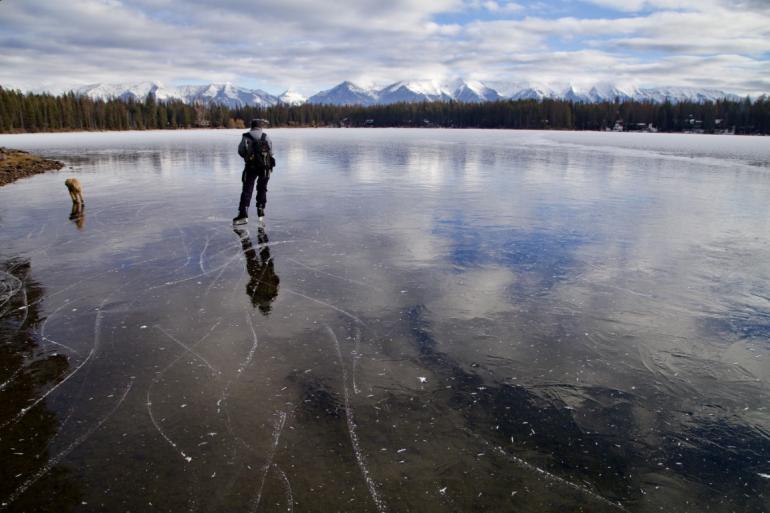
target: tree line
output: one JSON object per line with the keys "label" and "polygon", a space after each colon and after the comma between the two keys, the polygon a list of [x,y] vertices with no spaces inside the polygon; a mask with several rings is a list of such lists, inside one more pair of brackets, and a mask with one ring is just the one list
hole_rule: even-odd
{"label": "tree line", "polygon": [[230,108],[218,104],[190,105],[178,100],[158,101],[152,95],[143,101],[114,99],[96,100],[71,93],[60,95],[25,93],[0,87],[0,133],[24,132],[169,129],[202,127],[221,128],[244,128],[250,119],[263,118],[276,127],[348,126],[353,127],[433,127],[526,129],[593,130],[619,129],[636,130],[653,128],[665,132],[695,131],[709,133],[770,134],[770,98],[763,96],[754,101],[748,98],[738,101],[662,103],[623,101],[584,103],[561,100],[508,100],[484,103],[440,102],[407,103],[367,106],[304,105]]}

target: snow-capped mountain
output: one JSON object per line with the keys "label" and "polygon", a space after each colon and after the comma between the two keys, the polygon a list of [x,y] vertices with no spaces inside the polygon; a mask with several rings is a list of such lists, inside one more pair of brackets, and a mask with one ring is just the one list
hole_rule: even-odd
{"label": "snow-capped mountain", "polygon": [[556,98],[563,99],[568,101],[577,102],[588,102],[587,94],[577,87],[570,83],[563,91],[562,93],[557,95]]}
{"label": "snow-capped mountain", "polygon": [[477,81],[467,81],[458,78],[447,82],[427,80],[399,81],[380,89],[362,87],[348,81],[343,82],[332,88],[318,93],[308,98],[290,90],[276,96],[264,91],[241,88],[230,83],[168,87],[156,82],[143,82],[135,84],[95,84],[78,88],[75,93],[97,99],[114,99],[144,101],[151,93],[158,101],[179,100],[187,103],[218,104],[233,108],[248,106],[272,106],[277,104],[300,105],[304,103],[340,105],[360,105],[364,106],[402,102],[445,101],[451,100],[469,103],[493,101],[508,99],[521,100],[563,99],[575,102],[591,103],[635,100],[659,103],[667,101],[674,103],[686,101],[704,102],[722,99],[740,100],[739,96],[718,90],[681,87],[638,88],[632,85],[621,85],[605,82],[588,85],[563,84],[558,85],[524,82],[492,82],[487,84]]}
{"label": "snow-capped mountain", "polygon": [[158,101],[163,101],[175,99],[187,103],[218,104],[231,108],[237,108],[247,106],[271,106],[279,103],[279,98],[261,90],[253,90],[237,87],[230,83],[202,85],[192,85],[173,87],[166,87],[161,84],[153,82],[144,82],[136,84],[127,85],[113,84],[98,84],[82,87],[76,90],[76,94],[104,100],[116,98],[123,100],[143,101],[152,93]]}
{"label": "snow-capped mountain", "polygon": [[402,81],[391,84],[379,90],[364,88],[347,81],[327,90],[310,97],[307,103],[343,105],[360,105],[389,104],[403,102],[446,101],[453,100],[465,102],[481,102],[501,99],[501,95],[493,89],[478,81],[465,81],[460,78],[449,82],[443,83],[436,81]]}
{"label": "snow-capped mountain", "polygon": [[475,103],[490,101],[495,101],[503,99],[499,92],[478,81],[466,81],[459,79],[449,84],[452,90],[452,98],[458,102]]}
{"label": "snow-capped mountain", "polygon": [[303,104],[307,101],[307,98],[297,92],[291,90],[287,90],[278,97],[279,103],[286,104],[286,105],[295,106]]}
{"label": "snow-capped mountain", "polygon": [[154,94],[156,98],[160,100],[181,99],[177,91],[165,88],[162,84],[154,82],[140,82],[140,83],[128,85],[120,84],[94,84],[82,87],[76,90],[76,94],[102,100],[117,98],[126,101],[131,100],[138,101],[142,101],[150,94]]}
{"label": "snow-capped mountain", "polygon": [[378,95],[380,104],[389,104],[403,102],[442,101],[447,101],[453,99],[452,92],[439,83],[434,81],[400,81],[392,84],[379,91]]}
{"label": "snow-capped mountain", "polygon": [[278,98],[261,90],[250,90],[236,87],[229,83],[223,84],[211,84],[207,86],[203,86],[196,92],[194,88],[189,89],[192,95],[184,95],[183,100],[188,103],[201,103],[206,104],[213,103],[226,106],[232,108],[237,108],[247,106],[271,106],[278,103]]}
{"label": "snow-capped mountain", "polygon": [[403,81],[394,83],[379,91],[379,103],[385,104],[401,102],[444,101],[452,100],[470,103],[474,103],[499,100],[503,98],[498,92],[482,83],[477,81],[467,81],[460,79],[456,79],[443,83],[435,81]]}
{"label": "snow-capped mountain", "polygon": [[361,87],[349,81],[345,81],[330,89],[319,92],[307,99],[307,103],[316,104],[347,105],[372,105],[378,102],[378,97],[377,92],[372,90]]}
{"label": "snow-capped mountain", "polygon": [[538,87],[527,87],[515,92],[507,97],[513,100],[542,100],[548,98],[553,98],[557,96],[555,92],[548,88]]}
{"label": "snow-capped mountain", "polygon": [[621,85],[605,82],[600,82],[590,86],[580,86],[573,84],[565,84],[552,86],[534,83],[493,83],[495,88],[503,98],[509,98],[513,100],[532,99],[532,100],[559,99],[576,102],[591,103],[621,101],[647,101],[657,103],[669,102],[676,103],[687,101],[702,102],[724,99],[737,100],[739,96],[719,90],[678,87],[641,88],[631,85]]}
{"label": "snow-capped mountain", "polygon": [[500,94],[501,98],[516,100],[542,100],[548,98],[553,98],[557,96],[556,92],[548,86],[544,84],[532,82],[517,82],[513,83],[499,82],[494,82],[489,85]]}
{"label": "snow-capped mountain", "polygon": [[591,87],[587,94],[587,98],[589,102],[599,102],[609,100],[613,100],[626,101],[635,99],[639,97],[639,91],[634,85],[623,87],[610,83],[602,82]]}
{"label": "snow-capped mountain", "polygon": [[634,99],[640,101],[648,101],[656,103],[662,103],[667,100],[673,103],[677,103],[687,101],[693,101],[701,103],[708,101],[713,101],[725,99],[735,101],[742,99],[738,95],[714,89],[701,89],[682,87],[662,87],[660,88],[640,88]]}

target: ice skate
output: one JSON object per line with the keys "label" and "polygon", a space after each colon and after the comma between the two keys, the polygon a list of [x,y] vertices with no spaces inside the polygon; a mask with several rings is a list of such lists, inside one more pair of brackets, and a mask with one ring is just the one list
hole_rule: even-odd
{"label": "ice skate", "polygon": [[247,224],[248,220],[248,216],[247,215],[243,213],[239,213],[234,219],[233,217],[233,225],[240,225]]}

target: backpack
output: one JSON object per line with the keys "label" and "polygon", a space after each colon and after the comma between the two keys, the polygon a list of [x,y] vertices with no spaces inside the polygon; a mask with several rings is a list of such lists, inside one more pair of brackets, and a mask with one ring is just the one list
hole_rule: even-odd
{"label": "backpack", "polygon": [[259,140],[255,140],[251,135],[249,131],[245,134],[251,142],[246,150],[246,155],[243,156],[247,163],[255,166],[262,170],[272,170],[275,164],[275,160],[270,153],[270,147],[267,141],[267,135],[263,132]]}

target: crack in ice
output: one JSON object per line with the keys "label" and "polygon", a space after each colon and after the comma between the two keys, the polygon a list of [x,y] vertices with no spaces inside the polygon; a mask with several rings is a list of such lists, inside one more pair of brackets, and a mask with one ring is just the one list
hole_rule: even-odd
{"label": "crack in ice", "polygon": [[350,318],[360,324],[365,325],[363,321],[354,315],[344,310],[333,305],[323,301],[306,295],[284,287],[281,289],[285,292],[296,295],[303,298],[322,305],[331,308],[336,311]]}
{"label": "crack in ice", "polygon": [[290,482],[287,476],[280,466],[274,464],[273,466],[281,479],[282,483],[283,481],[286,496],[287,506],[287,510],[289,513],[293,513],[293,508],[294,502],[292,490]]}
{"label": "crack in ice", "polygon": [[161,327],[157,325],[154,327],[163,333],[167,337],[205,364],[214,374],[221,374],[208,360],[194,350],[192,347],[188,346],[166,331]]}
{"label": "crack in ice", "polygon": [[347,384],[347,372],[344,363],[338,338],[334,332],[329,326],[325,326],[327,330],[334,342],[337,355],[342,372],[344,399],[346,418],[349,435],[356,460],[362,475],[366,483],[371,497],[376,506],[379,513],[383,513],[387,510],[385,504],[378,494],[376,485],[366,465],[356,432],[356,426],[351,405]]}
{"label": "crack in ice", "polygon": [[102,301],[99,308],[94,325],[94,343],[87,357],[69,374],[46,392],[29,406],[25,407],[13,418],[0,426],[0,430],[10,425],[16,424],[22,418],[33,408],[70,379],[88,363],[98,349],[100,340],[101,323],[102,319],[103,309],[109,298],[109,297]]}
{"label": "crack in ice", "polygon": [[46,475],[55,466],[75,449],[93,435],[120,407],[133,386],[134,379],[132,376],[122,396],[109,413],[63,450],[51,459],[37,472],[16,489],[13,493],[0,504],[0,511],[5,510],[42,477]]}
{"label": "crack in ice", "polygon": [[251,511],[255,513],[258,509],[260,504],[264,486],[269,470],[273,463],[274,456],[278,446],[281,433],[284,427],[287,415],[282,411],[278,411],[279,418],[274,429],[272,437],[273,440],[266,465],[264,466],[259,488]]}
{"label": "crack in ice", "polygon": [[[192,458],[179,448],[177,444],[165,433],[156,420],[152,408],[151,396],[154,385],[158,383],[164,374],[180,360],[185,353],[182,352],[162,370],[161,370],[151,382],[146,393],[146,405],[149,416],[153,425],[159,433],[169,444],[173,448],[179,453],[186,462],[192,461]],[[196,347],[212,333],[220,323],[222,319],[218,319],[217,322],[212,325],[207,333],[191,346]]]}
{"label": "crack in ice", "polygon": [[469,430],[465,429],[465,431],[504,457],[524,468],[538,473],[555,482],[562,484],[586,495],[596,500],[626,513],[631,513],[627,509],[620,504],[612,501],[595,492],[584,486],[574,483],[554,474],[531,463],[521,458],[506,452],[501,446],[495,446],[477,434]]}

